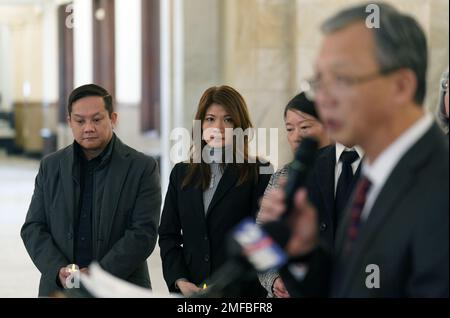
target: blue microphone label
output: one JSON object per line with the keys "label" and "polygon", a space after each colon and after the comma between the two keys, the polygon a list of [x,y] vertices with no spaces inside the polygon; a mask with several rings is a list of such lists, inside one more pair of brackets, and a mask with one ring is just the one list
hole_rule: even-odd
{"label": "blue microphone label", "polygon": [[269,271],[273,271],[277,270],[287,262],[287,256],[281,247],[258,225],[250,218],[247,218],[237,225],[233,233],[234,238],[242,248],[244,254],[257,271],[263,273]]}

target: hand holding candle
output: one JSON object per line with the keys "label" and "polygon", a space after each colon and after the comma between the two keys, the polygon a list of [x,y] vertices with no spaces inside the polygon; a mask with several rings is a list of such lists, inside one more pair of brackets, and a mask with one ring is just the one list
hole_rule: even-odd
{"label": "hand holding candle", "polygon": [[70,264],[66,266],[61,268],[59,271],[58,277],[62,287],[66,288],[66,282],[68,277],[79,271],[79,267],[75,264]]}

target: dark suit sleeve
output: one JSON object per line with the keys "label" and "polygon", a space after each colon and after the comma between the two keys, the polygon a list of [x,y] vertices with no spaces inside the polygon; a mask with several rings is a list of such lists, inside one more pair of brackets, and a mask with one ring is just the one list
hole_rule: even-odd
{"label": "dark suit sleeve", "polygon": [[26,218],[25,222],[21,230],[21,236],[25,246],[33,262],[46,279],[53,282],[60,283],[57,281],[60,268],[67,266],[70,263],[55,244],[49,229],[47,222],[45,203],[43,190],[45,186],[44,183],[46,172],[45,174],[44,164],[41,163],[38,174],[35,180],[35,187],[30,206]]}
{"label": "dark suit sleeve", "polygon": [[161,196],[160,179],[157,164],[154,159],[149,159],[145,170],[139,182],[139,188],[133,211],[131,213],[131,221],[123,237],[115,243],[107,254],[100,260],[100,264],[105,270],[118,277],[125,279],[134,272],[139,265],[146,261],[155,247],[157,239],[157,231],[160,214]]}
{"label": "dark suit sleeve", "polygon": [[178,204],[177,192],[178,184],[183,181],[176,177],[177,166],[172,171],[163,209],[161,219],[161,223],[159,229],[159,240],[164,278],[170,291],[175,292],[175,281],[180,278],[191,279],[184,259],[182,243],[183,243],[182,229],[177,206]]}
{"label": "dark suit sleeve", "polygon": [[424,210],[421,218],[417,220],[414,230],[411,257],[412,265],[410,270],[412,272],[406,286],[406,292],[408,297],[430,297],[434,298],[441,297],[449,297],[449,228],[448,195],[441,195],[439,201],[434,204],[430,208],[429,214]]}

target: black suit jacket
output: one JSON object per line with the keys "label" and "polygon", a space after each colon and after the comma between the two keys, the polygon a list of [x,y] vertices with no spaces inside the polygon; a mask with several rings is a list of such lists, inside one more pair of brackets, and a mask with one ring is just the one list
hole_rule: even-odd
{"label": "black suit jacket", "polygon": [[[93,249],[94,257],[104,269],[116,276],[144,287],[151,287],[146,260],[153,250],[156,243],[161,201],[160,180],[157,164],[155,160],[125,145],[116,138],[109,164],[94,174],[93,222]],[[57,283],[59,269],[74,262],[74,221],[79,193],[79,184],[74,176],[74,149],[72,145],[43,159],[36,179],[34,192],[27,216],[21,231],[22,238],[29,254],[42,275],[39,288],[39,296],[46,296],[60,288]]]}
{"label": "black suit jacket", "polygon": [[[420,140],[409,149],[391,173],[375,202],[367,219],[362,225],[351,255],[347,257],[343,250],[346,242],[350,216],[348,212],[338,230],[335,255],[330,260],[325,252],[315,251],[314,255],[307,260],[313,268],[304,280],[296,281],[286,267],[283,271],[283,277],[291,294],[309,296],[354,297],[449,297],[449,171],[448,167],[449,159],[448,141],[436,125],[433,125]],[[365,281],[371,273],[370,264],[379,266],[380,284],[379,288],[368,288]],[[331,278],[327,283],[323,283],[323,277],[332,272]],[[321,289],[316,289],[319,284]]]}
{"label": "black suit jacket", "polygon": [[[236,187],[239,175],[237,169],[230,165],[226,168],[211,202],[206,215],[204,211],[203,198],[203,192],[200,187],[188,186],[182,189],[181,184],[187,172],[188,164],[180,163],[173,168],[161,218],[161,222],[159,230],[159,243],[161,251],[164,278],[170,291],[174,292],[176,279],[184,278],[195,284],[200,284],[208,278],[221,266],[226,262],[228,256],[226,238],[231,229],[246,217],[255,218],[259,207],[258,200],[263,194],[271,175],[259,175],[258,182],[246,182]],[[254,287],[262,297],[265,292],[257,280],[255,274]]]}
{"label": "black suit jacket", "polygon": [[[334,244],[335,232],[334,234],[335,223],[341,220],[335,220],[335,177],[336,155],[336,145],[330,145],[319,150],[319,152],[307,186],[310,201],[311,201],[318,211],[319,227],[321,237],[325,244],[331,248],[335,247]],[[355,173],[350,189],[351,193],[360,175],[361,163]]]}

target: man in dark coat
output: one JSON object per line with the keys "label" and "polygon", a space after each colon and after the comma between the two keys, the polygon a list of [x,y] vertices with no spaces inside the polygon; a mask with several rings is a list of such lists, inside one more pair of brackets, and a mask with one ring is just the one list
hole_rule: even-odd
{"label": "man in dark coat", "polygon": [[150,279],[146,260],[155,247],[160,214],[161,196],[159,171],[155,160],[123,144],[113,131],[118,116],[113,110],[112,98],[106,90],[96,85],[91,84],[82,86],[74,90],[69,98],[68,107],[68,120],[75,140],[73,144],[43,159],[36,179],[34,192],[27,216],[21,231],[21,235],[27,250],[34,263],[42,274],[39,289],[39,296],[48,296],[66,286],[66,280],[71,276],[66,265],[75,263],[82,272],[87,272],[89,263],[97,261],[103,269],[120,278],[141,286],[151,288]]}

